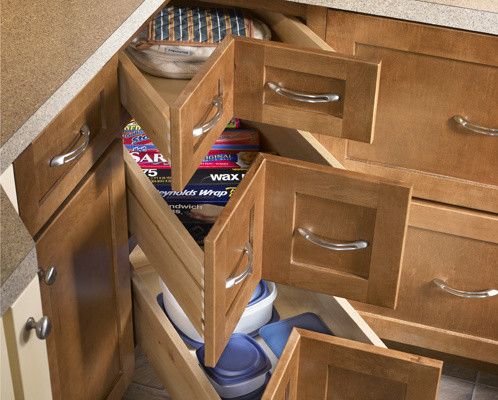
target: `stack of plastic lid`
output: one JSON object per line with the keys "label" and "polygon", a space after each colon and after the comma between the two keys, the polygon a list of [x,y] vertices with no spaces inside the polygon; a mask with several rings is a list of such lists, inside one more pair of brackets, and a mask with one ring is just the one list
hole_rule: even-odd
{"label": "stack of plastic lid", "polygon": [[[245,334],[233,334],[229,340],[227,345],[214,368],[204,367],[205,372],[215,389],[222,399],[241,400],[251,400],[260,398],[270,377],[271,362],[266,354],[254,339]],[[201,346],[196,352],[199,362],[204,366],[204,346]]]}
{"label": "stack of plastic lid", "polygon": [[[273,306],[277,293],[276,285],[272,282],[268,282],[261,280],[255,290],[234,331],[237,333],[243,333],[255,336],[258,334],[258,330],[267,323],[278,321],[279,317]],[[162,289],[162,296],[158,295],[158,301],[168,317],[186,343],[195,348],[199,348],[204,343],[204,339],[197,331],[172,294],[162,280],[159,281]]]}
{"label": "stack of plastic lid", "polygon": [[273,323],[268,324],[264,326],[259,330],[259,334],[275,355],[279,359],[291,333],[294,327],[321,333],[333,335],[333,333],[318,315],[310,312],[308,312],[286,319]]}

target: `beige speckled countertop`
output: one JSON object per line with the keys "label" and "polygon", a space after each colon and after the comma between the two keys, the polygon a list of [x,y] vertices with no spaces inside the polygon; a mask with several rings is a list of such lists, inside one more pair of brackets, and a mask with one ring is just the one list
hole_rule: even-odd
{"label": "beige speckled countertop", "polygon": [[0,290],[0,315],[2,315],[23,290],[36,274],[37,269],[36,254],[33,241],[9,199],[1,186],[0,188],[0,216],[1,220],[0,229],[0,279],[1,283]]}
{"label": "beige speckled countertop", "polygon": [[[37,0],[21,2],[14,0],[1,0],[1,82],[0,174],[6,169],[31,142],[99,71],[153,13],[163,4],[166,0],[112,0],[103,2],[95,0],[72,0],[62,3],[55,0]],[[498,35],[498,0],[296,0],[296,2],[340,9]],[[2,268],[2,314],[7,303],[14,300],[24,282],[36,272],[36,254],[32,241],[29,246],[20,219],[7,208],[4,216],[0,216],[2,232]]]}

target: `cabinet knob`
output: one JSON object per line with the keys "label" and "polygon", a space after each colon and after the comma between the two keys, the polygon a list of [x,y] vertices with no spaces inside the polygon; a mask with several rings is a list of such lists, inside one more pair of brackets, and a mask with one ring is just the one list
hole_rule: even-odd
{"label": "cabinet knob", "polygon": [[48,316],[44,316],[37,321],[33,317],[29,317],[24,328],[28,331],[34,329],[37,337],[42,340],[45,340],[48,336],[50,334],[52,326]]}
{"label": "cabinet knob", "polygon": [[57,275],[57,270],[55,266],[51,266],[45,270],[39,269],[38,271],[38,275],[40,279],[41,280],[47,285],[51,285],[55,282]]}

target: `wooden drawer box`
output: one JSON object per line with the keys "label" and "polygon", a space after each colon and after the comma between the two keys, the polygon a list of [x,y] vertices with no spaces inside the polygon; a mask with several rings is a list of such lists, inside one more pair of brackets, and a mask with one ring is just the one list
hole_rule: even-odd
{"label": "wooden drawer box", "polygon": [[[260,131],[268,149],[286,157],[291,150],[293,157],[315,162],[310,163],[269,155],[262,155],[254,162],[206,238],[203,251],[195,242],[129,154],[125,154],[128,194],[129,227],[151,263],[168,286],[196,328],[206,339],[206,361],[213,366],[223,350],[260,278],[387,307],[395,307],[411,189],[401,184],[316,164],[326,162],[314,148],[317,143],[310,135],[304,136],[298,131],[260,125]],[[299,233],[306,228],[310,233]]]}
{"label": "wooden drawer box", "polygon": [[[382,337],[422,347],[498,364],[498,216],[490,214],[455,208],[424,202],[412,202],[401,279],[398,304],[396,310],[389,310],[358,303],[354,306],[362,311],[367,319]],[[450,289],[444,290],[436,284],[435,279],[445,282]],[[460,291],[451,293],[451,287]]]}
{"label": "wooden drawer box", "polygon": [[[328,14],[326,40],[333,48],[342,53],[382,61],[382,69],[379,90],[375,136],[372,144],[331,140],[328,146],[347,169],[413,182],[415,197],[489,211],[498,212],[498,59],[498,38],[493,36],[345,12],[332,10]],[[470,125],[464,126],[455,121],[459,115],[470,123],[482,126],[473,130]]]}
{"label": "wooden drawer box", "polygon": [[117,77],[117,57],[113,57],[101,71],[26,149],[14,162],[15,181],[18,192],[19,213],[29,232],[34,236],[67,197],[102,154],[120,130],[120,106]]}
{"label": "wooden drawer box", "polygon": [[[366,61],[321,50],[302,49],[289,44],[228,37],[217,48],[191,81],[157,78],[142,72],[135,66],[126,52],[121,52],[119,72],[122,104],[152,138],[165,157],[170,158],[172,167],[172,186],[176,191],[183,188],[228,122],[234,116],[253,121],[297,129],[301,129],[370,143],[373,133],[376,108],[377,87],[380,71],[379,63]],[[311,42],[321,40],[304,25],[292,19],[287,25],[289,29],[279,35],[279,40],[293,42],[295,38],[305,36]],[[330,94],[338,94],[338,100],[324,98]]]}
{"label": "wooden drawer box", "polygon": [[[306,291],[279,285],[276,307],[281,317],[286,318],[307,311],[318,313],[327,324],[333,328],[335,337],[302,330],[294,330],[274,371],[262,399],[309,399],[338,397],[343,399],[345,393],[355,395],[346,398],[363,398],[367,392],[372,398],[387,399],[436,400],[442,362],[387,349],[351,306],[343,299],[317,295]],[[132,254],[135,333],[137,341],[146,354],[155,371],[173,399],[220,399],[195,357],[181,338],[158,303],[156,297],[160,291],[158,275],[142,253],[137,248]]]}

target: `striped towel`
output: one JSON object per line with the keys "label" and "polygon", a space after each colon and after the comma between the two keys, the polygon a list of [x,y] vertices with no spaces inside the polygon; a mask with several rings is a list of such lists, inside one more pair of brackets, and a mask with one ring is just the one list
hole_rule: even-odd
{"label": "striped towel", "polygon": [[252,37],[253,25],[251,19],[247,18],[240,9],[230,8],[210,8],[208,9],[196,7],[192,8],[188,7],[181,7],[171,6],[163,9],[148,25],[148,44],[155,44],[168,42],[168,44],[191,45],[212,45],[221,41],[228,35]]}

